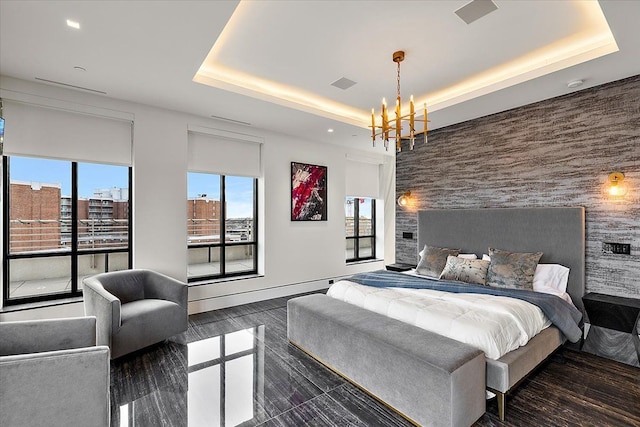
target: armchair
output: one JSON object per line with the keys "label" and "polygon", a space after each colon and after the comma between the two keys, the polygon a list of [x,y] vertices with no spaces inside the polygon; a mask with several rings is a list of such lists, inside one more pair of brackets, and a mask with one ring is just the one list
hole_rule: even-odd
{"label": "armchair", "polygon": [[0,425],[5,426],[109,426],[110,418],[109,390],[110,378],[109,348],[96,345],[96,319],[92,317],[8,322],[0,322]]}
{"label": "armchair", "polygon": [[[97,343],[110,347],[112,360],[119,357],[185,332],[188,325],[187,287],[184,283],[154,271],[137,269],[104,273],[83,279],[83,285],[85,314],[97,317]],[[178,341],[184,341],[184,335],[178,337]]]}

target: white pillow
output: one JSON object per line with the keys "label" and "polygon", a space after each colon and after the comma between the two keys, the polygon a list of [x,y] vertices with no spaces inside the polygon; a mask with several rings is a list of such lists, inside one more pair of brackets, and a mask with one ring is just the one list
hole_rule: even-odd
{"label": "white pillow", "polygon": [[557,264],[538,264],[533,279],[533,289],[536,291],[544,287],[550,287],[558,290],[564,293],[567,287],[568,277],[570,269],[564,266]]}
{"label": "white pillow", "polygon": [[483,254],[482,256],[482,260],[486,261],[490,261],[491,259],[489,255],[487,254]]}

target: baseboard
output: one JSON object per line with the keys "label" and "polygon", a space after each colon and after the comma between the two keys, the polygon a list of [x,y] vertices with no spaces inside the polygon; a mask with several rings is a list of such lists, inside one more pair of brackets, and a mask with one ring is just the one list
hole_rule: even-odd
{"label": "baseboard", "polygon": [[[318,279],[320,280],[309,281],[272,287],[260,290],[243,292],[230,295],[226,295],[199,300],[189,302],[189,314],[194,314],[214,310],[276,298],[325,289],[330,286],[330,279]],[[332,280],[339,280],[342,278],[338,277]]]}

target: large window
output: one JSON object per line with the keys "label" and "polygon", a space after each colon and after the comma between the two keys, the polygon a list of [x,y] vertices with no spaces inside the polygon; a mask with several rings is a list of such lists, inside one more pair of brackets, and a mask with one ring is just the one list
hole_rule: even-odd
{"label": "large window", "polygon": [[126,269],[131,267],[130,234],[130,182],[131,172],[130,167],[25,157],[12,156],[3,158],[3,193],[4,199],[3,284],[4,288],[3,297],[5,304],[53,299],[81,294],[82,278],[98,273]]}
{"label": "large window", "polygon": [[257,179],[253,178],[190,172],[188,176],[187,220],[188,240],[188,281],[196,281],[224,277],[252,274],[257,273],[257,223]]}
{"label": "large window", "polygon": [[360,260],[374,259],[376,255],[375,250],[375,199],[369,198],[359,198],[347,197],[345,204],[346,230],[346,258],[347,262],[362,261]]}

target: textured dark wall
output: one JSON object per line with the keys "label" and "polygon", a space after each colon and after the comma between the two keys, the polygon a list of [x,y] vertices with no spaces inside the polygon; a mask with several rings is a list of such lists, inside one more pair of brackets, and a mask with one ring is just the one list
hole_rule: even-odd
{"label": "textured dark wall", "polygon": [[[640,298],[640,75],[630,78],[432,131],[427,145],[417,143],[413,152],[404,146],[396,159],[396,191],[398,195],[410,189],[416,203],[408,209],[396,208],[396,261],[416,263],[417,210],[431,208],[532,207],[584,206],[586,213],[586,290]],[[624,198],[615,200],[605,193],[608,174],[614,171],[624,172],[629,190]],[[602,254],[602,242],[631,243],[631,256]],[[413,240],[402,238],[402,232],[415,232]]]}

